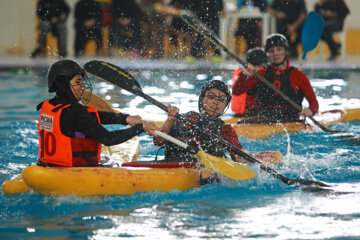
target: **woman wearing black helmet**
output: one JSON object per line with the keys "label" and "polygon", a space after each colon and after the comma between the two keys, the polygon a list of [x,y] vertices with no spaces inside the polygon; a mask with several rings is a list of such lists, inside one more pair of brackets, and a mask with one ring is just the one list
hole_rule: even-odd
{"label": "woman wearing black helmet", "polygon": [[[99,112],[93,107],[85,107],[78,102],[83,98],[83,92],[85,88],[92,90],[91,84],[86,75],[85,71],[75,62],[71,60],[60,60],[51,66],[48,73],[48,86],[49,92],[55,92],[56,96],[39,104],[36,109],[41,110],[38,124],[39,138],[39,165],[52,166],[95,166],[99,164],[101,148],[101,144],[108,146],[120,144],[145,131],[151,135],[157,128],[154,124],[143,122],[141,117],[118,113]],[[120,124],[125,125],[129,124],[133,127],[122,130],[110,131],[106,130],[101,124]]]}
{"label": "woman wearing black helmet", "polygon": [[[242,69],[240,68],[235,69],[232,79],[232,89],[237,81],[242,81],[250,75],[252,71],[259,71],[265,69],[267,66],[269,61],[266,52],[261,48],[257,47],[248,50],[246,58],[247,68]],[[247,92],[240,95],[233,95],[231,101],[231,109],[237,116],[241,117],[254,116],[258,114],[258,109],[259,105],[257,102],[256,96],[250,91]]]}
{"label": "woman wearing black helmet", "polygon": [[[212,80],[205,83],[202,88],[199,98],[199,109],[200,113],[192,111],[182,115],[191,121],[205,131],[221,136],[230,143],[241,149],[243,148],[239,142],[236,132],[230,125],[225,125],[220,117],[226,110],[229,105],[231,99],[231,95],[228,87],[224,82],[217,80]],[[161,128],[163,132],[170,134],[174,137],[189,144],[196,144],[204,151],[212,155],[224,157],[227,150],[221,145],[219,141],[197,131],[190,126],[175,118],[175,115],[179,112],[178,108],[168,105],[168,117]],[[155,145],[162,145],[166,143],[165,148],[165,157],[166,161],[179,161],[180,158],[183,161],[195,162],[199,160],[196,154],[195,155],[172,143],[166,141],[159,137],[155,137],[154,140]],[[230,151],[231,158],[236,161],[244,161],[241,157]]]}
{"label": "woman wearing black helmet", "polygon": [[305,74],[299,70],[291,66],[287,54],[289,45],[287,39],[281,34],[272,34],[267,37],[265,48],[265,50],[269,56],[270,64],[272,64],[265,69],[259,71],[258,73],[263,76],[275,86],[299,105],[302,106],[303,99],[306,98],[309,103],[309,107],[303,109],[300,113],[295,109],[291,105],[275,92],[265,85],[262,81],[252,74],[249,76],[235,83],[233,87],[233,95],[239,95],[249,91],[253,92],[261,105],[261,111],[265,118],[263,122],[285,122],[300,121],[299,115],[302,116],[311,116],[317,113],[319,105],[312,87],[309,80]]}

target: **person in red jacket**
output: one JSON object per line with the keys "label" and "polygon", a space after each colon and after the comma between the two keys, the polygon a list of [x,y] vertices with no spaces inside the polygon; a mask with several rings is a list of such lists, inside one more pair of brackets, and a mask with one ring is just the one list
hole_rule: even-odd
{"label": "person in red jacket", "polygon": [[[119,144],[128,140],[144,131],[150,135],[154,135],[154,131],[158,129],[153,123],[148,123],[143,121],[140,116],[132,116],[127,114],[97,111],[94,107],[87,107],[79,103],[83,96],[83,92],[86,87],[92,90],[91,84],[87,77],[84,69],[74,61],[65,59],[58,61],[51,66],[48,72],[48,88],[49,92],[55,92],[56,96],[39,104],[36,109],[41,111],[38,124],[39,140],[39,158],[38,165],[45,166],[64,166],[68,167],[87,166],[99,166],[101,147],[102,144],[109,146]],[[104,124],[114,124],[131,125],[132,127],[125,129],[109,131],[101,125]]]}
{"label": "person in red jacket", "polygon": [[259,71],[258,73],[263,76],[286,95],[299,105],[302,106],[303,99],[306,98],[309,103],[309,107],[303,108],[300,113],[277,93],[272,90],[264,84],[253,74],[241,80],[235,82],[233,89],[233,95],[239,95],[251,91],[256,97],[259,104],[261,104],[261,113],[263,116],[263,122],[284,122],[301,121],[300,116],[312,116],[318,112],[319,105],[312,87],[309,80],[305,74],[299,70],[291,66],[287,54],[289,46],[288,41],[284,35],[276,33],[268,36],[266,40],[265,49],[269,57],[271,65],[264,69]]}
{"label": "person in red jacket", "polygon": [[[248,71],[258,71],[266,68],[268,63],[268,56],[262,48],[256,47],[248,50],[246,58],[247,68],[242,69],[240,68],[235,69],[232,79],[232,89],[237,81],[242,81],[252,73]],[[256,96],[251,94],[250,90],[249,92],[238,95],[232,95],[231,104],[231,109],[235,114],[235,116],[239,117],[243,117],[256,116],[258,113],[257,108],[259,107],[256,100]]]}

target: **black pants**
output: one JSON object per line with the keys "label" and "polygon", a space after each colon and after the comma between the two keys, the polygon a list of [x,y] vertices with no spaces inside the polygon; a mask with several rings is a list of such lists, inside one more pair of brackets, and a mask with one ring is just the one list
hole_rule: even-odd
{"label": "black pants", "polygon": [[43,48],[46,46],[46,39],[48,32],[52,32],[53,36],[57,38],[57,42],[58,52],[60,57],[65,57],[67,54],[67,31],[66,22],[64,21],[58,22],[57,24],[53,24],[49,21],[40,21],[39,25],[40,33],[37,40],[37,47],[34,52],[34,54],[38,54],[41,50]]}
{"label": "black pants", "polygon": [[342,30],[343,28],[343,19],[336,18],[338,19],[330,19],[325,21],[325,24],[323,32],[321,39],[325,41],[327,43],[332,55],[337,53],[337,51],[339,47],[335,42],[333,36],[334,33]]}

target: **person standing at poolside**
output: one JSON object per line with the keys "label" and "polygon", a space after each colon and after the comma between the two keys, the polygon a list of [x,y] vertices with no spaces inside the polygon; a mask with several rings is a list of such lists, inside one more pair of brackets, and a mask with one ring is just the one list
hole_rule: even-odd
{"label": "person standing at poolside", "polygon": [[96,55],[98,55],[101,46],[103,41],[103,38],[101,30],[101,26],[102,14],[101,5],[97,1],[93,0],[79,0],[75,6],[75,11],[74,15],[75,19],[75,28],[76,32],[75,37],[75,56],[80,57],[84,55],[85,51],[86,44],[91,40],[95,40],[96,44]]}
{"label": "person standing at poolside", "polygon": [[66,57],[67,53],[67,32],[66,21],[69,15],[70,9],[67,3],[63,0],[40,0],[37,5],[37,14],[40,20],[38,27],[40,31],[37,42],[37,46],[33,51],[30,56],[34,58],[40,55],[42,51],[46,46],[46,40],[47,34],[51,32],[57,39],[58,54],[60,58],[62,57]]}
{"label": "person standing at poolside", "polygon": [[295,59],[298,57],[298,53],[297,46],[301,43],[301,39],[302,31],[307,15],[306,4],[304,0],[274,0],[271,5],[267,10],[269,13],[274,15],[276,19],[276,26],[277,32],[283,34],[287,39],[289,43],[289,54],[290,58]]}

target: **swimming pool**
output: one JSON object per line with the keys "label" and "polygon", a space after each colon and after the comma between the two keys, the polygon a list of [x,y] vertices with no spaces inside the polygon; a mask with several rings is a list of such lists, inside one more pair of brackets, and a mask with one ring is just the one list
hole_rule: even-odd
{"label": "swimming pool", "polygon": [[[335,184],[335,190],[352,192],[351,194],[326,196],[302,191],[297,188],[288,186],[252,165],[257,174],[257,178],[241,182],[232,181],[222,184],[208,185],[184,192],[174,191],[167,193],[152,192],[148,193],[139,193],[129,196],[98,196],[82,198],[72,196],[62,197],[45,196],[33,193],[8,196],[0,195],[0,235],[2,239],[49,238],[109,239],[113,238],[150,239],[244,239],[248,238],[261,239],[267,238],[280,239],[353,239],[360,237],[360,162],[358,158],[359,146],[342,141],[319,130],[313,133],[299,132],[288,135],[278,135],[262,140],[251,140],[240,137],[240,141],[248,151],[253,152],[264,150],[280,150],[285,157],[282,164],[273,168],[290,178],[299,177],[324,181]],[[22,168],[36,161],[38,148],[36,121],[38,114],[35,109],[37,104],[51,96],[47,92],[46,71],[31,71],[18,70],[12,71],[0,72],[0,150],[1,183],[22,172]],[[169,103],[180,106],[181,112],[197,109],[197,98],[200,87],[205,80],[211,79],[230,80],[232,72],[216,70],[210,71],[182,71],[178,70],[156,71],[145,70],[132,72],[138,80],[146,93],[163,103]],[[359,80],[360,73],[356,71],[314,71],[307,72],[318,96],[321,110],[351,108],[360,108],[360,84]],[[113,86],[93,79],[96,83],[94,92],[103,97],[125,113],[140,114],[146,119],[155,120],[164,120],[166,116],[161,110],[143,100]],[[157,150],[153,145],[151,137],[141,135],[141,145],[140,160],[153,160]],[[360,122],[338,124],[332,127],[360,134]]]}

